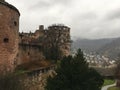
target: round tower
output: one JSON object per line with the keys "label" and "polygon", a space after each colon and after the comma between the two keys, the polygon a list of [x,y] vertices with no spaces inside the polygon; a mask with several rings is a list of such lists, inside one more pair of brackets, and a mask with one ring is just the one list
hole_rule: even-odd
{"label": "round tower", "polygon": [[47,44],[48,46],[50,44],[51,46],[51,44],[56,46],[57,48],[58,46],[58,50],[59,50],[61,54],[60,53],[60,57],[69,56],[70,54],[71,43],[70,32],[70,28],[62,24],[57,24],[59,25],[54,24],[54,25],[48,27],[48,33],[49,31],[47,39],[48,41],[50,37],[50,41],[49,42],[51,43]]}
{"label": "round tower", "polygon": [[19,24],[19,18],[20,14],[18,10],[19,9],[17,9],[13,6],[10,4],[6,2],[4,1],[6,0],[0,0],[0,73],[12,72],[14,70],[15,62],[18,52],[18,43],[19,39],[18,41]]}

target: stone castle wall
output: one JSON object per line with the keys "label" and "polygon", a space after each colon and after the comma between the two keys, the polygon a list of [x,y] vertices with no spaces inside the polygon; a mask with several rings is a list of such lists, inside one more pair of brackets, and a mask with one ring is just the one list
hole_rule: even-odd
{"label": "stone castle wall", "polygon": [[42,48],[38,45],[34,45],[24,44],[20,44],[19,47],[19,51],[18,55],[17,59],[18,57],[16,64],[19,65],[26,63],[28,63],[34,61],[38,61],[45,60],[45,58],[42,52]]}
{"label": "stone castle wall", "polygon": [[32,71],[30,71],[20,76],[21,79],[20,79],[23,86],[24,86],[25,90],[45,90],[46,83],[47,79],[49,76],[52,77],[57,74],[56,73],[55,70],[54,72],[55,66],[51,66],[49,67],[48,67],[36,70]]}
{"label": "stone castle wall", "polygon": [[[53,47],[57,47],[57,48],[61,53],[60,57],[66,56],[70,55],[70,42],[71,44],[70,39],[71,41],[70,36],[70,28],[66,26],[62,25],[53,25],[48,27],[48,29],[44,29],[44,26],[42,25],[41,24],[38,30],[36,30],[33,34],[32,32],[28,33],[20,33],[19,36],[19,56],[18,61],[17,63],[21,64],[32,61],[37,60],[42,60],[46,59],[47,55],[51,54],[50,48],[51,49]],[[47,54],[44,53],[48,52],[47,53]],[[54,49],[53,51],[55,51]]]}
{"label": "stone castle wall", "polygon": [[[17,65],[21,65],[27,63],[29,63],[33,61],[38,61],[45,60],[47,56],[48,55],[51,54],[51,50],[48,49],[53,48],[52,53],[56,54],[56,53],[53,47],[57,48],[60,53],[61,51],[60,57],[67,56],[70,54],[70,28],[66,26],[62,25],[54,25],[50,26],[46,29],[45,30],[43,25],[40,25],[39,29],[37,30],[33,33],[32,32],[28,33],[19,33],[19,18],[20,14],[18,10],[13,6],[9,4],[3,0],[0,0],[0,71],[14,71],[15,67],[17,67]],[[47,54],[46,53],[47,50]]]}
{"label": "stone castle wall", "polygon": [[16,8],[9,4],[5,2],[3,1],[5,0],[1,1],[0,2],[0,69],[1,73],[3,71],[13,71],[14,67],[14,62],[16,58],[16,56],[18,52],[18,43],[19,39],[18,41],[19,24],[19,17],[20,15]]}

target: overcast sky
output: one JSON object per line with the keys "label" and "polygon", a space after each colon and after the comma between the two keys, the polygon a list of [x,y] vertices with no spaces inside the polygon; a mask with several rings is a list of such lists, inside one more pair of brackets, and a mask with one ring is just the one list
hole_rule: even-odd
{"label": "overcast sky", "polygon": [[33,31],[33,32],[37,29],[39,25],[43,25],[47,26],[56,23],[62,23],[70,27],[71,29],[71,36],[73,37],[92,38],[105,38],[116,37],[120,37],[120,0],[5,0],[8,2],[11,4],[12,4],[18,8],[21,14],[20,21],[20,31],[29,32],[29,31]]}

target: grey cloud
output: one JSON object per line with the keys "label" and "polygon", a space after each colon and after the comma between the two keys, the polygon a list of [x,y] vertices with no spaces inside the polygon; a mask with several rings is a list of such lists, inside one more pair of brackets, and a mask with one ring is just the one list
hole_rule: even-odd
{"label": "grey cloud", "polygon": [[105,20],[103,19],[107,16],[103,16],[102,18],[99,18],[99,14],[98,16],[97,14],[92,12],[90,12],[83,14],[82,15],[80,14],[77,18],[76,16],[73,20],[73,22],[75,22],[70,24],[74,26],[72,26],[74,29],[74,31],[72,31],[72,35],[77,35],[75,36],[86,38],[86,37],[91,38],[101,38],[114,37],[118,37],[120,36],[119,32],[120,34],[120,20],[114,20],[116,21],[112,20]]}
{"label": "grey cloud", "polygon": [[108,19],[106,20],[111,20],[120,19],[120,8],[116,10],[114,10],[108,13],[106,17]]}
{"label": "grey cloud", "polygon": [[89,12],[85,13],[76,15],[78,16],[72,17],[71,23],[72,29],[73,27],[72,35],[77,35],[75,36],[86,38],[84,37],[94,38],[93,34],[94,36],[95,32],[96,34],[99,33],[98,29],[99,31],[99,26],[97,25],[101,22],[99,22],[97,14],[94,12]]}
{"label": "grey cloud", "polygon": [[[38,25],[42,24],[46,26],[50,25],[54,23],[62,23],[71,27],[71,35],[73,36],[89,38],[98,38],[111,37],[120,36],[120,10],[118,9],[120,5],[120,1],[118,0],[89,0],[47,0],[17,0],[11,1],[13,0],[7,0],[20,9],[21,13],[21,17],[20,28],[21,31],[27,31],[29,32],[30,30],[34,32],[38,26]],[[104,2],[108,3],[105,5],[103,5]],[[102,8],[101,6],[102,4]]]}
{"label": "grey cloud", "polygon": [[30,7],[30,9],[33,9],[31,10],[36,9],[48,9],[54,7],[56,5],[61,5],[62,7],[66,7],[70,5],[71,5],[74,0],[50,0],[52,1],[46,0],[40,0],[39,2]]}
{"label": "grey cloud", "polygon": [[75,0],[53,0],[53,2],[60,4],[68,5],[69,4],[73,2]]}
{"label": "grey cloud", "polygon": [[97,19],[97,14],[94,12],[89,12],[81,14],[79,18],[82,19],[92,20],[93,18],[93,20]]}
{"label": "grey cloud", "polygon": [[29,6],[30,10],[41,9],[47,9],[51,7],[52,7],[52,3],[47,2],[43,1],[39,1],[38,3],[33,5],[30,7]]}

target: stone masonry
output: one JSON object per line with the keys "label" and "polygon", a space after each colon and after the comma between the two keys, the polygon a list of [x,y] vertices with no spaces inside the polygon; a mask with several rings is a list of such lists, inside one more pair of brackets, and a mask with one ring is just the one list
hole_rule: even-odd
{"label": "stone masonry", "polygon": [[[59,24],[58,25],[54,24],[55,25],[50,26],[46,29],[45,30],[43,25],[40,25],[38,30],[37,30],[33,33],[29,32],[31,33],[23,33],[23,32],[19,34],[19,58],[18,62],[20,62],[17,64],[20,64],[31,61],[36,60],[42,60],[46,59],[47,55],[51,54],[51,52],[56,54],[55,50],[54,48],[57,48],[58,52],[61,52],[60,56],[59,54],[60,60],[63,56],[67,56],[70,55],[70,45],[71,41],[70,36],[70,28],[66,26]],[[50,47],[51,48],[54,47],[53,49],[53,51],[50,51]],[[47,52],[46,54],[44,53]]]}
{"label": "stone masonry", "polygon": [[[12,72],[18,66],[16,65],[21,65],[25,63],[29,63],[35,61],[39,61],[46,60],[48,55],[54,52],[56,54],[55,50],[53,48],[53,52],[49,50],[50,48],[54,47],[60,52],[61,52],[59,56],[61,58],[64,56],[68,56],[70,53],[70,45],[71,41],[70,36],[70,28],[64,25],[60,24],[56,25],[56,24],[50,26],[46,29],[45,30],[43,25],[40,25],[38,30],[36,30],[33,34],[32,32],[28,33],[19,33],[19,18],[20,14],[18,10],[15,7],[8,3],[4,0],[0,0],[0,71],[1,73],[6,72]],[[44,53],[48,52],[47,53],[47,54]]]}
{"label": "stone masonry", "polygon": [[9,4],[3,0],[0,0],[0,71],[2,74],[4,70],[6,73],[6,71],[10,72],[14,70],[14,62],[16,59],[16,58],[18,51],[18,44],[19,38],[18,40],[19,24],[19,18],[20,14],[18,10],[13,6]]}
{"label": "stone masonry", "polygon": [[[52,76],[56,74],[54,70],[56,68],[55,65],[54,65],[50,63],[46,64],[47,61],[45,61],[47,59],[46,56],[54,52],[49,51],[49,49],[53,47],[57,47],[57,49],[60,53],[61,51],[60,57],[67,56],[70,54],[70,45],[71,41],[70,36],[70,28],[64,25],[58,24],[60,25],[54,25],[50,26],[46,29],[45,30],[43,25],[40,25],[39,29],[37,30],[33,33],[32,32],[28,33],[19,33],[19,20],[20,14],[18,10],[15,7],[8,3],[4,0],[0,0],[0,74],[5,74],[10,73],[15,71],[17,67],[22,66],[38,61],[43,61],[44,59],[45,64],[46,65],[39,65],[39,67],[33,69],[27,70],[27,73],[25,73],[25,77],[20,80],[26,86],[26,90],[44,90],[44,87],[46,83],[46,80],[48,76]],[[47,51],[47,54],[44,53]],[[22,77],[22,76],[23,75],[19,76]],[[30,65],[31,68],[31,64]]]}

